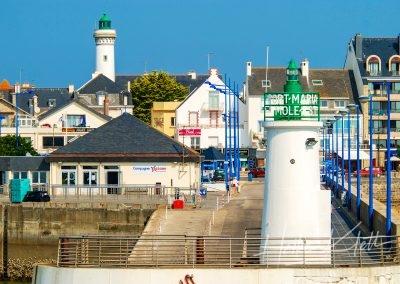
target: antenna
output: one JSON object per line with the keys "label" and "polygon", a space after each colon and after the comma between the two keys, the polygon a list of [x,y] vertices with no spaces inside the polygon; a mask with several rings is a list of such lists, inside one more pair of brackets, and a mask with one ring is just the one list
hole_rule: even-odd
{"label": "antenna", "polygon": [[210,64],[211,56],[213,53],[212,52],[208,52],[208,73],[210,70]]}
{"label": "antenna", "polygon": [[23,69],[21,66],[20,70],[19,75],[20,82],[18,82],[22,85],[23,84],[22,81],[22,75]]}

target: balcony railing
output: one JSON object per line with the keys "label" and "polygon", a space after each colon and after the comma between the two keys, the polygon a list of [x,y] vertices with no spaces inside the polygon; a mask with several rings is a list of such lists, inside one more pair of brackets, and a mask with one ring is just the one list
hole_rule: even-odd
{"label": "balcony railing", "polygon": [[[381,127],[377,128],[373,128],[373,134],[387,134],[387,129],[388,128],[384,127],[379,128]],[[400,128],[390,128],[390,132],[400,132]],[[368,135],[370,132],[368,128],[368,130]]]}

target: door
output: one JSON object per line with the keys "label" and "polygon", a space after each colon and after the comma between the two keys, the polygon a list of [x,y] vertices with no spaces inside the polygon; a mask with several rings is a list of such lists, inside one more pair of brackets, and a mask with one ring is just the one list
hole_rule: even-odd
{"label": "door", "polygon": [[107,193],[110,194],[121,194],[119,186],[113,187],[109,185],[119,185],[119,171],[107,171],[106,174],[106,184],[110,186],[107,189]]}

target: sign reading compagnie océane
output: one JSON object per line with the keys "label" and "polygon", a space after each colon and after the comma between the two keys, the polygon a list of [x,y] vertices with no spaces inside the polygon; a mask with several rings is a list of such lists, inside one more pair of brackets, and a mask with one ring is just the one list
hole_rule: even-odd
{"label": "sign reading compagnie oc\u00e9ane", "polygon": [[272,93],[270,92],[265,94],[265,117],[268,118],[274,117],[274,120],[297,120],[305,118],[319,118],[320,114],[320,104],[319,93]]}

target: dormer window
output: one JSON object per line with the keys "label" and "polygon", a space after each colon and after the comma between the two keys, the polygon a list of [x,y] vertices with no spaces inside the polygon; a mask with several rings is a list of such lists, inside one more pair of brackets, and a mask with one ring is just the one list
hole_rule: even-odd
{"label": "dormer window", "polygon": [[49,99],[47,105],[48,103],[48,107],[55,107],[56,105],[56,99]]}
{"label": "dormer window", "polygon": [[312,84],[315,86],[322,86],[323,85],[323,81],[321,80],[312,80]]}
{"label": "dormer window", "polygon": [[380,75],[381,71],[381,61],[379,57],[375,55],[373,55],[369,57],[366,62],[367,62],[367,71],[368,71],[370,76],[376,76]]}
{"label": "dormer window", "polygon": [[396,55],[393,55],[389,60],[389,71],[391,72],[392,76],[399,76],[400,74],[400,56]]}
{"label": "dormer window", "polygon": [[271,86],[271,81],[269,80],[262,80],[262,87],[266,88],[264,87],[266,87],[270,88]]}

